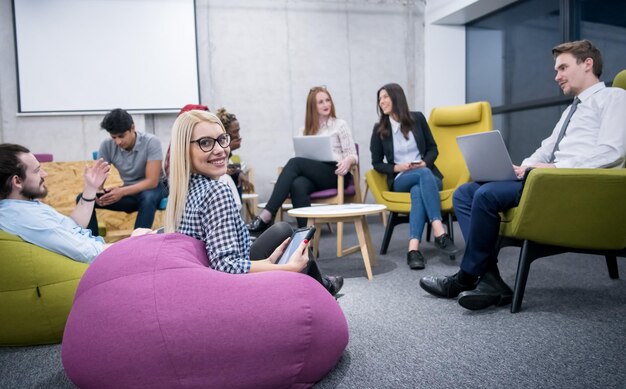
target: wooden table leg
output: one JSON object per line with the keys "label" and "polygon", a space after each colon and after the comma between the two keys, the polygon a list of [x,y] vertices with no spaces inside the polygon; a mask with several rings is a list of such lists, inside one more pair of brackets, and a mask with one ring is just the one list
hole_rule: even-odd
{"label": "wooden table leg", "polygon": [[337,235],[336,233],[337,239],[337,252],[336,250],[337,257],[342,257],[343,255],[343,237],[344,223],[342,222],[338,222],[337,225]]}
{"label": "wooden table leg", "polygon": [[369,227],[367,221],[366,216],[362,216],[361,219],[363,224],[363,228],[366,241],[366,245],[369,253],[370,261],[372,265],[376,265],[377,261],[377,259],[376,255],[369,231]]}
{"label": "wooden table leg", "polygon": [[373,276],[372,275],[370,259],[370,250],[367,244],[369,233],[366,233],[367,229],[366,224],[364,226],[363,219],[365,217],[356,217],[354,221],[355,227],[357,234],[362,256],[366,270],[368,280],[372,280]]}

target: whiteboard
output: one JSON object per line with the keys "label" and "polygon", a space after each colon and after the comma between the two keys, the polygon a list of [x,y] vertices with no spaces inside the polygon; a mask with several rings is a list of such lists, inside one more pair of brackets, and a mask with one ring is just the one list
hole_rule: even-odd
{"label": "whiteboard", "polygon": [[18,84],[18,98],[19,114],[79,114],[105,112],[117,107],[138,113],[163,112],[177,112],[184,104],[200,102],[198,74],[194,0],[13,0],[14,12]]}

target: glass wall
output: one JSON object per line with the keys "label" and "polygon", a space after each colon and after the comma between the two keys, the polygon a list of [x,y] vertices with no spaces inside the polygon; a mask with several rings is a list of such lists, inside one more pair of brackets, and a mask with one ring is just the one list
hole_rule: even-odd
{"label": "glass wall", "polygon": [[562,42],[584,38],[593,41],[603,53],[604,61],[603,81],[610,83],[615,75],[626,66],[626,1],[618,0],[523,0],[515,3],[466,26],[467,52],[467,72],[466,85],[467,101],[489,100],[494,112],[494,128],[502,131],[514,163],[519,163],[539,146],[540,142],[550,134],[563,111],[570,102],[572,97],[563,96],[560,89],[554,80],[554,60],[551,53],[551,48]]}
{"label": "glass wall", "polygon": [[604,68],[602,79],[607,82],[612,81],[616,74],[620,71],[626,68],[626,1],[622,0],[585,0],[580,2],[580,37],[591,40],[601,51],[603,55]]}

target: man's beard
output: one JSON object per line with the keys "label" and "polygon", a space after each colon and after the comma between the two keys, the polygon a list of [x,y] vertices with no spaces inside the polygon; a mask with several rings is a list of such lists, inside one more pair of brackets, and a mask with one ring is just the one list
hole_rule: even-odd
{"label": "man's beard", "polygon": [[42,180],[40,185],[36,188],[31,188],[25,187],[20,191],[21,195],[27,198],[32,199],[39,199],[43,198],[47,196],[48,192],[47,188],[43,185],[43,180]]}

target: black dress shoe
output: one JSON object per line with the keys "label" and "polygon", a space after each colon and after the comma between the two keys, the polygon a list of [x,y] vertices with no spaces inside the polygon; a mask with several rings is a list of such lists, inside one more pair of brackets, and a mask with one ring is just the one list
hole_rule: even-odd
{"label": "black dress shoe", "polygon": [[248,223],[247,227],[250,233],[255,235],[257,236],[264,232],[268,228],[274,223],[271,221],[267,223],[262,220],[259,216],[256,216],[253,221],[249,224]]}
{"label": "black dress shoe", "polygon": [[328,291],[332,296],[335,296],[341,289],[343,285],[344,281],[344,280],[342,276],[325,276],[323,277],[324,283],[324,285]]}
{"label": "black dress shoe", "polygon": [[412,250],[407,253],[407,263],[411,269],[417,270],[424,269],[426,261],[420,251],[416,250]]}
{"label": "black dress shoe", "polygon": [[513,293],[511,289],[502,279],[498,271],[489,271],[482,276],[477,286],[474,290],[464,292],[459,295],[458,303],[466,309],[475,310],[484,309],[492,305],[501,306],[506,305],[511,303]]}
{"label": "black dress shoe", "polygon": [[435,247],[445,254],[451,256],[458,254],[461,250],[455,246],[455,244],[447,233],[445,233],[438,237],[435,237],[434,241]]}
{"label": "black dress shoe", "polygon": [[453,298],[458,296],[460,292],[471,290],[476,287],[476,283],[468,284],[462,284],[458,278],[458,273],[451,276],[440,277],[432,276],[428,276],[420,278],[420,285],[422,289],[435,296],[446,298]]}

